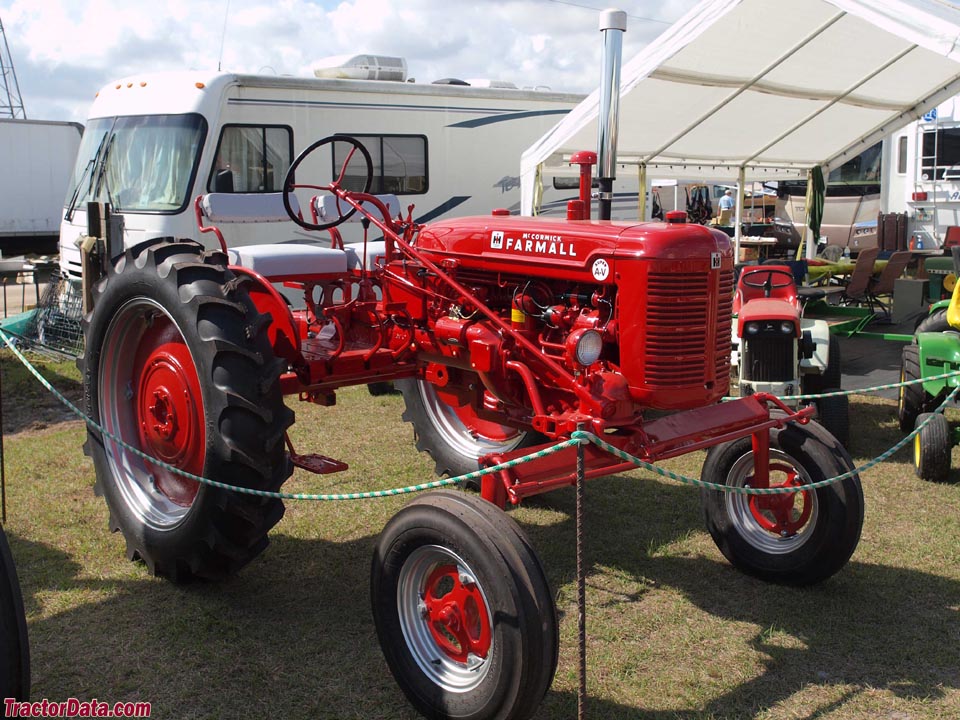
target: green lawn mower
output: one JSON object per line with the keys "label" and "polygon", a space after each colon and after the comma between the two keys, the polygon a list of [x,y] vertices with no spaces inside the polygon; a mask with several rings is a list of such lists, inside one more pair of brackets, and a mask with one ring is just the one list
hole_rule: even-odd
{"label": "green lawn mower", "polygon": [[[900,386],[898,409],[899,424],[902,431],[909,432],[928,420],[914,439],[914,465],[917,475],[924,480],[939,482],[947,480],[950,471],[952,446],[960,444],[960,427],[951,426],[942,413],[931,414],[960,384],[960,375]],[[917,326],[912,343],[904,347],[902,355],[901,382],[935,377],[954,371],[960,371],[960,283],[957,283],[949,300],[943,300],[932,305],[928,314]],[[955,271],[960,271],[960,248],[952,248]]]}

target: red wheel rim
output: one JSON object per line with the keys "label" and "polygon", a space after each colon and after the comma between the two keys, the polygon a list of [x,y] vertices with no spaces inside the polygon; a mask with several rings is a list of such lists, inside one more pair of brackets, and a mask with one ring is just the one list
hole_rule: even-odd
{"label": "red wheel rim", "polygon": [[[132,384],[136,399],[136,423],[142,450],[149,455],[193,474],[200,475],[203,470],[205,455],[205,426],[201,384],[190,351],[176,326],[165,316],[159,315],[141,337],[135,357]],[[192,504],[199,489],[199,483],[148,462],[155,479],[156,488],[174,503],[186,507]]]}
{"label": "red wheel rim", "polygon": [[[810,491],[801,491],[766,495],[750,495],[749,505],[752,516],[763,529],[783,537],[790,537],[799,532],[810,518],[812,510]],[[804,484],[793,466],[776,463],[771,463],[770,472],[782,472],[787,478],[781,483],[771,483],[770,488],[781,488],[796,487]]]}
{"label": "red wheel rim", "polygon": [[453,411],[468,431],[493,442],[500,443],[506,443],[517,438],[520,433],[516,428],[481,419],[470,404],[458,407],[450,406]]}
{"label": "red wheel rim", "polygon": [[455,565],[442,565],[435,568],[427,580],[424,592],[425,617],[432,636],[440,649],[451,659],[457,662],[466,663],[470,654],[486,659],[491,643],[491,630],[488,619],[489,613],[481,593],[475,582],[462,576]]}

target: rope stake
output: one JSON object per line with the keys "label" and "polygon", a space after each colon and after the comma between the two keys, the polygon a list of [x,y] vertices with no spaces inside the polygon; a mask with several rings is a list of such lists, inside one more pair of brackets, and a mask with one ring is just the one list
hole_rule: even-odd
{"label": "rope stake", "polygon": [[[636,457],[606,442],[594,434],[580,430],[573,432],[570,439],[500,464],[455,477],[390,489],[348,493],[329,493],[319,494],[266,491],[232,485],[193,474],[150,456],[105,429],[82,411],[50,384],[20,351],[7,333],[0,329],[0,338],[33,376],[66,407],[89,427],[139,458],[193,481],[221,489],[255,496],[288,500],[335,501],[372,499],[412,493],[459,484],[545,457],[574,446],[591,443],[622,460],[659,475],[690,486],[745,495],[769,495],[793,493],[818,489],[850,478],[883,462],[909,443],[933,418],[928,418],[910,433],[882,454],[859,467],[837,476],[812,483],[787,487],[753,488],[713,483],[679,474]],[[960,371],[937,376],[878,387],[886,389],[960,375]],[[941,413],[960,391],[957,386],[932,413]],[[869,390],[854,391],[862,393]]]}

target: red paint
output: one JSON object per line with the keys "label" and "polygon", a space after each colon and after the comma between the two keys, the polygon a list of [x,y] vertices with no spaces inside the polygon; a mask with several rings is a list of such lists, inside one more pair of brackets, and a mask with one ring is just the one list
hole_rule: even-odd
{"label": "red paint", "polygon": [[426,611],[425,617],[432,637],[439,647],[448,657],[457,662],[466,663],[470,654],[486,659],[491,645],[492,633],[489,620],[489,613],[479,588],[474,581],[465,582],[455,565],[441,565],[434,569],[429,577],[423,590],[423,600]]}
{"label": "red paint", "polygon": [[[139,435],[139,447],[147,454],[195,475],[203,474],[205,451],[205,421],[201,385],[189,350],[175,325],[165,315],[157,314],[152,325],[141,338],[133,363],[137,371],[132,383],[135,394],[136,419]],[[151,466],[158,490],[178,505],[189,506],[195,498],[199,488],[199,484],[158,466]]]}

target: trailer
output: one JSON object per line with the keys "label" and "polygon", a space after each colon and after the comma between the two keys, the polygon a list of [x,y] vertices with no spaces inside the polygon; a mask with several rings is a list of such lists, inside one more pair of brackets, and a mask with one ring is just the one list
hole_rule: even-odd
{"label": "trailer", "polygon": [[[429,84],[407,81],[403,58],[357,56],[337,67],[318,69],[314,78],[264,76],[206,72],[173,72],[132,76],[110,83],[99,92],[89,112],[88,129],[73,172],[60,230],[61,270],[72,279],[80,278],[80,253],[75,240],[87,231],[87,201],[109,202],[122,221],[122,246],[130,247],[154,237],[190,238],[210,244],[212,238],[199,234],[193,200],[202,193],[276,193],[295,156],[318,137],[340,133],[354,136],[368,148],[374,163],[373,191],[398,195],[402,204],[416,204],[418,221],[425,222],[455,214],[478,214],[495,207],[513,209],[519,206],[519,159],[521,151],[579,102],[583,96],[547,91],[470,85],[450,80]],[[236,246],[278,241],[276,229],[250,223],[230,240]],[[340,160],[326,153],[311,159],[304,173],[327,171]],[[313,242],[311,235],[290,222],[280,241]],[[303,194],[299,205],[306,207],[310,196]]]}
{"label": "trailer", "polygon": [[84,128],[80,123],[16,119],[0,119],[0,183],[0,252],[7,255],[29,252],[56,252],[63,202]]}
{"label": "trailer", "polygon": [[960,243],[960,109],[957,105],[957,98],[952,98],[895,133],[885,141],[885,163],[884,204],[889,211],[906,214],[906,232],[909,248],[918,251],[937,251]]}

